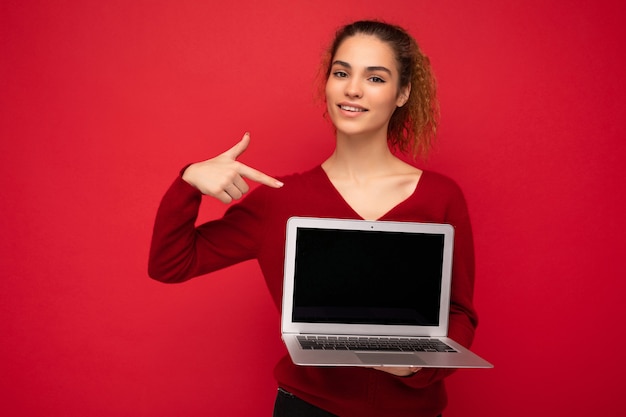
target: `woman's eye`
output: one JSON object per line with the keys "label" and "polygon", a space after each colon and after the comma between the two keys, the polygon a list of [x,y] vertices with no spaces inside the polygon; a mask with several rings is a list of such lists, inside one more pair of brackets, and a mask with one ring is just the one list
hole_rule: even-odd
{"label": "woman's eye", "polygon": [[343,78],[347,77],[347,73],[344,71],[334,71],[333,74],[334,76],[339,78]]}
{"label": "woman's eye", "polygon": [[376,76],[372,76],[371,78],[370,76],[370,81],[377,83],[385,83],[385,80],[380,77]]}

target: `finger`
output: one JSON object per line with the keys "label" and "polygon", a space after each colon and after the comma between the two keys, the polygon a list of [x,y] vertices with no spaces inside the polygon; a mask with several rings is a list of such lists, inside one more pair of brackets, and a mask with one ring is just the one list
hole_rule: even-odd
{"label": "finger", "polygon": [[233,179],[233,182],[234,186],[238,188],[241,192],[243,194],[247,193],[249,191],[249,187],[245,180],[240,176],[238,176]]}
{"label": "finger", "polygon": [[223,153],[223,155],[226,155],[232,159],[235,160],[246,150],[250,142],[250,133],[246,132],[240,141],[230,149]]}
{"label": "finger", "polygon": [[208,194],[225,204],[229,204],[233,201],[232,197],[225,191],[223,190],[217,193],[209,194]]}
{"label": "finger", "polygon": [[234,184],[230,184],[224,188],[224,190],[233,200],[237,200],[241,198],[243,196],[243,192]]}
{"label": "finger", "polygon": [[243,164],[240,164],[239,172],[241,176],[249,179],[261,184],[269,186],[273,188],[279,188],[283,186],[283,183],[268,175],[262,172]]}
{"label": "finger", "polygon": [[422,369],[421,367],[409,366],[411,367],[395,367],[375,366],[374,369],[392,374],[398,376],[409,376],[416,373]]}

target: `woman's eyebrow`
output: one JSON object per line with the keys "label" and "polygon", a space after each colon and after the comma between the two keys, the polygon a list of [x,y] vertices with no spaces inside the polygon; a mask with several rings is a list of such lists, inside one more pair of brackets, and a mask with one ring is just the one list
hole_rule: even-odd
{"label": "woman's eyebrow", "polygon": [[[382,66],[369,66],[365,69],[369,72],[382,71],[387,73],[390,75],[392,75],[391,71],[386,67]],[[332,64],[333,65],[337,65],[350,69],[353,67],[348,63],[344,61],[339,60],[335,60]]]}

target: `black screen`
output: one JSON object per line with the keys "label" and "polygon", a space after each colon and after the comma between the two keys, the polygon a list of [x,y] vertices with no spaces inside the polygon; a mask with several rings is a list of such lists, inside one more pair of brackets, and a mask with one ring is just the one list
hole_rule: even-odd
{"label": "black screen", "polygon": [[444,235],[415,233],[299,228],[297,232],[294,290],[293,321],[301,322],[409,325],[438,326],[439,317]]}

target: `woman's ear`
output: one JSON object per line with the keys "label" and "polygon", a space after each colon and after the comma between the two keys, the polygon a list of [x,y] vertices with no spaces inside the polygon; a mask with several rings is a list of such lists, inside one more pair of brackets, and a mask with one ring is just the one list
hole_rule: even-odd
{"label": "woman's ear", "polygon": [[405,105],[409,98],[410,94],[411,88],[410,84],[400,89],[399,94],[397,100],[397,107],[401,107]]}

